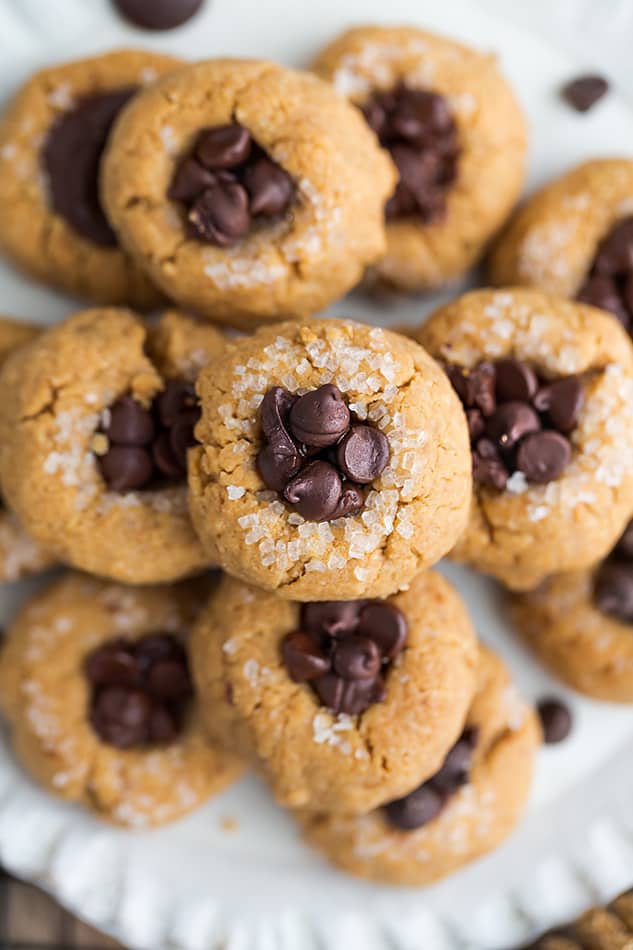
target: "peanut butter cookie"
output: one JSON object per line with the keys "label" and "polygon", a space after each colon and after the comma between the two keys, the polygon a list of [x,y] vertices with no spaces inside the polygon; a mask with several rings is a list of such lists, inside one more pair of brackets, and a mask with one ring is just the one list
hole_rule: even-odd
{"label": "peanut butter cookie", "polygon": [[399,181],[386,206],[387,254],[367,273],[368,281],[383,283],[409,292],[435,288],[463,274],[478,259],[491,236],[498,230],[516,201],[524,179],[526,128],[519,104],[491,55],[483,54],[441,36],[410,27],[353,27],[320,52],[312,68],[363,111],[365,118],[398,167]]}
{"label": "peanut butter cookie", "polygon": [[489,650],[481,648],[477,691],[461,736],[449,752],[437,773],[407,795],[365,815],[348,815],[338,811],[297,814],[306,839],[338,867],[355,875],[387,883],[417,886],[430,884],[498,846],[516,825],[528,799],[536,752],[541,738],[536,714],[519,697],[502,662]]}
{"label": "peanut butter cookie", "polygon": [[0,120],[0,199],[3,209],[0,225],[0,246],[16,265],[33,277],[76,295],[104,304],[128,304],[143,309],[157,305],[161,297],[146,276],[119,247],[99,198],[100,161],[112,125],[120,109],[141,88],[180,64],[176,59],[147,51],[122,50],[45,69],[35,74],[17,94]]}
{"label": "peanut butter cookie", "polygon": [[177,587],[131,588],[70,572],[25,605],[9,629],[0,660],[0,704],[9,721],[16,755],[31,775],[49,791],[68,800],[81,803],[102,818],[139,829],[172,821],[197,807],[236,778],[242,768],[235,758],[210,746],[202,730],[188,667],[187,634],[209,586],[208,581],[188,582]]}
{"label": "peanut butter cookie", "polygon": [[322,602],[297,604],[225,577],[201,616],[192,638],[192,660],[205,726],[211,739],[256,763],[267,777],[280,804],[362,813],[402,794],[434,773],[459,735],[474,691],[478,657],[474,631],[460,598],[440,575],[426,571],[413,580],[408,591],[388,600]]}
{"label": "peanut butter cookie", "polygon": [[417,337],[444,366],[467,412],[473,455],[474,493],[469,525],[453,552],[455,558],[497,577],[513,590],[533,589],[548,573],[585,568],[604,556],[619,537],[633,509],[633,352],[628,337],[616,321],[594,308],[531,290],[512,289],[505,291],[474,291],[434,313]]}
{"label": "peanut butter cookie", "polygon": [[9,356],[0,373],[0,481],[9,507],[14,510],[30,534],[63,560],[87,571],[131,583],[151,583],[172,580],[204,569],[211,561],[197,540],[188,515],[186,478],[187,454],[199,413],[193,383],[202,364],[224,349],[224,337],[211,326],[173,312],[165,315],[155,328],[127,310],[97,309],[81,312],[45,332]]}
{"label": "peanut butter cookie", "polygon": [[105,158],[102,194],[107,212],[123,244],[170,298],[215,320],[247,328],[259,322],[313,314],[350,289],[361,278],[364,268],[384,252],[383,204],[394,185],[395,170],[360,116],[324,82],[309,74],[288,70],[268,62],[225,59],[191,65],[151,87],[124,110],[111,137]]}

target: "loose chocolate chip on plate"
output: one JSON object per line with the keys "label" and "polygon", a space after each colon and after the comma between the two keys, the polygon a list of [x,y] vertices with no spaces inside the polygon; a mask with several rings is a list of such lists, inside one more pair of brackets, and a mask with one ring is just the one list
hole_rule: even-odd
{"label": "loose chocolate chip on plate", "polygon": [[302,631],[297,631],[287,635],[282,642],[282,657],[292,680],[296,682],[303,682],[312,680],[326,673],[330,667],[330,660],[317,645],[313,637]]}
{"label": "loose chocolate chip on plate", "polygon": [[361,425],[355,425],[350,429],[337,446],[336,459],[339,467],[350,480],[360,484],[369,484],[380,476],[386,467],[390,455],[389,441],[383,432],[373,426]]}
{"label": "loose chocolate chip on plate", "polygon": [[609,83],[605,78],[599,75],[583,75],[572,80],[562,87],[561,93],[564,99],[575,109],[580,112],[586,112],[606,94],[609,88]]}
{"label": "loose chocolate chip on plate", "polygon": [[118,445],[131,446],[145,446],[153,440],[155,432],[155,425],[151,413],[142,406],[130,395],[125,395],[110,407],[110,420],[104,430],[109,439]]}
{"label": "loose chocolate chip on plate", "polygon": [[357,631],[359,635],[373,640],[379,649],[383,657],[391,659],[402,651],[407,637],[408,625],[405,615],[396,607],[391,604],[375,601],[371,601],[361,608]]}
{"label": "loose chocolate chip on plate", "polygon": [[523,473],[528,481],[543,484],[553,481],[561,475],[571,460],[572,451],[570,442],[562,434],[549,430],[529,434],[521,443],[517,451],[516,468]]}
{"label": "loose chocolate chip on plate", "polygon": [[144,487],[150,481],[153,471],[153,463],[151,455],[145,448],[132,446],[120,446],[114,445],[103,455],[97,457],[97,462],[101,475],[111,491],[123,493],[136,490]]}
{"label": "loose chocolate chip on plate", "polygon": [[538,381],[535,373],[527,364],[512,358],[497,361],[495,368],[496,372],[496,397],[498,402],[527,402],[532,398],[538,387]]}
{"label": "loose chocolate chip on plate", "polygon": [[542,726],[545,744],[554,744],[562,741],[567,738],[571,731],[572,725],[572,717],[569,708],[563,703],[557,699],[549,698],[539,702],[537,709]]}
{"label": "loose chocolate chip on plate", "polygon": [[112,0],[122,15],[135,25],[150,30],[168,30],[179,26],[191,18],[201,7],[204,0]]}
{"label": "loose chocolate chip on plate", "polygon": [[384,808],[385,815],[389,823],[397,829],[404,831],[411,831],[427,824],[438,816],[444,804],[444,799],[441,793],[432,786],[425,783],[407,796],[389,803]]}
{"label": "loose chocolate chip on plate", "polygon": [[286,501],[293,505],[298,513],[308,521],[322,521],[329,520],[335,515],[342,491],[342,485],[340,476],[335,467],[328,463],[320,460],[311,463],[303,469],[286,484],[283,494]]}
{"label": "loose chocolate chip on plate", "polygon": [[220,182],[204,191],[199,195],[190,209],[187,216],[193,235],[222,247],[232,246],[246,236],[251,226],[251,218],[248,208],[248,194],[240,183],[224,183]]}
{"label": "loose chocolate chip on plate", "polygon": [[325,384],[298,398],[291,408],[289,418],[290,430],[297,440],[309,446],[324,447],[335,444],[346,433],[350,423],[350,412],[339,389],[333,384]]}
{"label": "loose chocolate chip on plate", "polygon": [[633,623],[633,568],[630,564],[607,561],[600,565],[597,571],[594,582],[594,600],[599,610],[626,623]]}
{"label": "loose chocolate chip on plate", "polygon": [[367,637],[354,635],[343,639],[337,643],[334,651],[333,660],[334,671],[339,675],[348,680],[362,680],[375,678],[381,667],[381,658],[379,649],[375,642]]}

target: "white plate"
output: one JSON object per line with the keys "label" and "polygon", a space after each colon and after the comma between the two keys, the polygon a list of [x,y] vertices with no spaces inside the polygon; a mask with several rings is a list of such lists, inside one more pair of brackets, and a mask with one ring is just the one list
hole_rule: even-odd
{"label": "white plate", "polygon": [[[300,844],[290,819],[277,809],[256,779],[246,779],[188,819],[163,830],[138,835],[114,830],[40,792],[20,771],[5,745],[0,746],[0,859],[14,873],[41,883],[71,910],[130,945],[150,950],[257,950],[311,950],[347,947],[368,950],[446,950],[509,947],[535,931],[633,883],[633,826],[627,813],[633,787],[633,716],[630,710],[568,696],[575,716],[575,734],[565,745],[542,750],[530,809],[520,829],[499,851],[433,888],[421,891],[372,886],[338,874]],[[179,31],[156,36],[135,31],[118,21],[105,0],[0,0],[0,87],[8,91],[37,66],[122,45],[147,45],[194,58],[226,53],[271,57],[293,65],[305,64],[321,44],[352,23],[375,21],[416,23],[449,33],[480,47],[498,51],[528,113],[532,129],[530,187],[582,159],[602,154],[633,154],[633,122],[625,104],[612,95],[592,113],[581,117],[559,104],[556,88],[576,71],[573,63],[531,36],[495,18],[467,0],[324,0],[308,5],[292,0],[211,0],[203,14]],[[508,658],[520,685],[529,696],[565,691],[546,676],[511,638],[491,584],[451,565],[445,570],[467,599],[482,637]],[[73,303],[0,268],[1,311],[52,322],[66,314]],[[331,311],[383,322],[419,321],[430,302],[409,301],[384,309],[356,296]],[[5,617],[32,584],[1,592]],[[226,817],[236,821],[236,831],[222,830]]]}

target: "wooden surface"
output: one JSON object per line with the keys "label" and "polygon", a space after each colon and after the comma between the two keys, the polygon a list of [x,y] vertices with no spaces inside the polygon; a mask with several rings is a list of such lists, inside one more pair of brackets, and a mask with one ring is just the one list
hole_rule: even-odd
{"label": "wooden surface", "polygon": [[120,946],[76,920],[62,910],[47,896],[33,887],[14,880],[0,871],[0,950],[68,950],[79,948],[83,950],[111,950]]}

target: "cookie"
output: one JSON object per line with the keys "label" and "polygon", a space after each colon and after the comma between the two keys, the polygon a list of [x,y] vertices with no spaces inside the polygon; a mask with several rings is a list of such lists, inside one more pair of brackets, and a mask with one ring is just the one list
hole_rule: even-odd
{"label": "cookie", "polygon": [[99,200],[100,159],[115,116],[137,90],[180,65],[176,59],[147,51],[122,50],[38,71],[18,92],[0,120],[0,203],[4,211],[0,223],[0,247],[15,264],[32,277],[70,293],[102,304],[128,304],[143,309],[158,305],[161,296],[141,270],[120,248]]}
{"label": "cookie", "polygon": [[165,78],[132,102],[121,115],[109,143],[104,163],[102,194],[109,217],[123,244],[170,298],[217,321],[248,328],[256,323],[316,313],[360,280],[364,269],[384,252],[383,205],[394,184],[395,170],[360,116],[325,83],[308,74],[291,71],[266,61],[225,59],[198,63]]}
{"label": "cookie", "polygon": [[468,528],[453,551],[454,558],[492,575],[516,591],[533,588],[550,573],[586,568],[605,555],[616,541],[633,509],[633,354],[628,337],[616,321],[594,308],[524,288],[504,291],[476,290],[439,309],[419,332],[418,338],[443,365],[467,410],[473,454],[474,493]]}
{"label": "cookie", "polygon": [[[44,571],[55,563],[54,557],[28,535],[14,514],[6,509],[0,498],[0,582],[11,582],[26,576]],[[11,351],[34,338],[40,330],[34,325],[0,316],[0,367]]]}
{"label": "cookie", "polygon": [[497,656],[485,648],[481,648],[477,691],[469,711],[464,731],[434,776],[402,798],[368,814],[355,816],[336,811],[306,812],[298,815],[306,841],[322,852],[336,866],[355,875],[386,883],[417,886],[430,884],[498,846],[514,828],[524,809],[529,793],[536,752],[540,742],[540,731],[534,711],[520,699],[511,682],[508,671]]}
{"label": "cookie", "polygon": [[433,289],[460,276],[478,260],[488,240],[500,227],[516,201],[524,179],[526,144],[526,126],[519,104],[491,55],[483,54],[440,36],[410,27],[353,27],[320,52],[312,68],[363,111],[365,118],[398,167],[399,181],[386,206],[387,253],[367,274],[368,283],[385,284],[408,292]]}
{"label": "cookie", "polygon": [[0,374],[0,482],[5,497],[30,534],[62,560],[87,571],[129,583],[152,583],[173,580],[204,569],[210,562],[192,528],[187,508],[186,464],[198,410],[193,383],[201,364],[224,349],[224,337],[215,329],[176,312],[165,315],[154,328],[130,311],[112,308],[83,311],[47,331],[9,357]]}
{"label": "cookie", "polygon": [[192,637],[191,656],[205,726],[210,738],[255,763],[266,776],[279,803],[289,806],[364,812],[406,792],[438,769],[447,751],[460,734],[475,687],[477,649],[473,628],[459,596],[440,575],[426,571],[413,580],[408,591],[388,600],[296,604],[225,577],[199,619]]}
{"label": "cookie", "polygon": [[489,275],[492,283],[532,286],[564,296],[574,298],[612,312],[629,331],[633,331],[633,161],[625,159],[587,161],[548,184],[533,196],[514,217],[498,241],[489,261]]}
{"label": "cookie", "polygon": [[512,597],[511,615],[517,629],[545,666],[566,683],[584,694],[607,701],[633,703],[633,522],[631,522],[610,556],[595,569],[551,576],[533,592]]}
{"label": "cookie", "polygon": [[463,413],[446,377],[418,344],[391,332],[341,319],[283,323],[230,343],[224,355],[201,372],[197,387],[203,413],[195,432],[200,445],[190,454],[189,501],[193,522],[210,558],[244,581],[294,600],[325,600],[388,596],[404,586],[421,570],[439,560],[452,546],[466,524],[471,485],[468,439]]}
{"label": "cookie", "polygon": [[210,746],[203,732],[188,668],[187,641],[190,627],[210,585],[207,579],[174,587],[132,588],[69,572],[26,604],[10,626],[0,659],[0,705],[10,724],[13,746],[20,762],[45,789],[70,801],[81,803],[100,817],[119,824],[138,828],[170,822],[199,806],[238,776],[241,767],[235,758]]}

